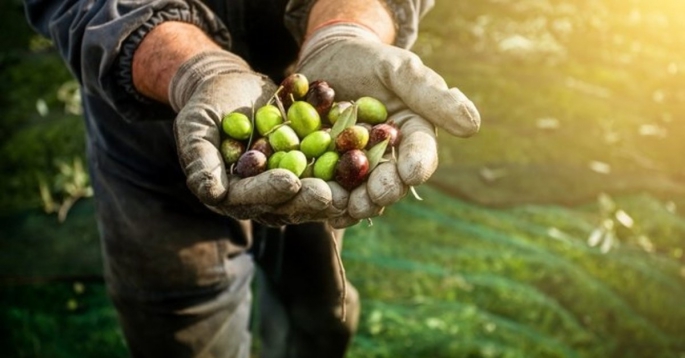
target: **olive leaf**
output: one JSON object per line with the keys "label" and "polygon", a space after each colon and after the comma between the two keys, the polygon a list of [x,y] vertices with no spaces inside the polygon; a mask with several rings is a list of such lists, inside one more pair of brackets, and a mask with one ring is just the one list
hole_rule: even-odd
{"label": "olive leaf", "polygon": [[375,168],[381,161],[386,150],[387,146],[389,142],[389,139],[386,139],[370,148],[367,153],[367,157],[369,162],[369,172],[375,169]]}
{"label": "olive leaf", "polygon": [[341,114],[339,118],[333,126],[330,133],[333,140],[345,129],[351,127],[355,125],[357,121],[357,111],[358,105],[354,103],[353,105],[345,109]]}

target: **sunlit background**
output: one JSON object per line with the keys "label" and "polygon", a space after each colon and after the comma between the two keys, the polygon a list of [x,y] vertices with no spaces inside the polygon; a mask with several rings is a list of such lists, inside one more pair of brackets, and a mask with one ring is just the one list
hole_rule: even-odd
{"label": "sunlit background", "polygon": [[[369,225],[361,224],[349,230],[343,255],[348,277],[360,291],[363,307],[360,328],[349,357],[685,357],[685,119],[685,1],[553,0],[442,0],[426,18],[414,50],[452,86],[457,86],[479,106],[483,120],[481,132],[471,139],[454,139],[440,132],[440,168],[428,185],[416,188],[423,201],[407,197]],[[49,42],[33,34],[25,24],[19,0],[0,2],[0,159],[0,355],[8,357],[126,357],[126,352],[113,308],[105,296],[91,194],[84,159],[84,135],[78,89]]]}

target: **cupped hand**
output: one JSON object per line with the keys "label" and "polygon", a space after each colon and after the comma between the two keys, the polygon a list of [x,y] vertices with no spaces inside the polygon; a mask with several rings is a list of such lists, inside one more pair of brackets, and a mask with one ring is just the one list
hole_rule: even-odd
{"label": "cupped hand", "polygon": [[359,26],[352,24],[336,24],[321,29],[312,34],[303,47],[296,70],[312,80],[321,79],[326,81],[336,90],[336,99],[353,101],[364,96],[374,97],[385,104],[391,119],[399,126],[402,135],[396,159],[382,164],[373,171],[365,184],[350,192],[345,214],[330,221],[334,227],[350,226],[362,219],[379,215],[385,206],[391,205],[406,195],[409,187],[422,184],[428,180],[437,168],[438,160],[435,126],[457,137],[468,137],[476,133],[480,126],[480,115],[472,102],[457,88],[450,88],[442,77],[424,64],[417,55],[407,50],[383,43],[374,34]]}
{"label": "cupped hand", "polygon": [[174,130],[180,162],[187,178],[187,185],[200,201],[215,212],[238,219],[251,219],[270,226],[294,224],[313,220],[330,206],[332,199],[331,189],[322,180],[301,180],[291,172],[283,169],[268,170],[256,176],[242,179],[231,173],[224,163],[220,150],[221,132],[221,120],[226,114],[237,111],[251,116],[252,109],[266,103],[276,90],[276,86],[267,78],[250,70],[249,66],[240,58],[228,52],[218,51],[197,55],[181,67],[172,82],[170,90],[171,104],[178,112],[174,125]]}

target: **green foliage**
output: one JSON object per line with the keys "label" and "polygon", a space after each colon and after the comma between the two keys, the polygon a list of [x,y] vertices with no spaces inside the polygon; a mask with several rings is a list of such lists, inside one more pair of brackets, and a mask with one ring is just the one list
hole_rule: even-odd
{"label": "green foliage", "polygon": [[39,357],[63,358],[84,357],[112,358],[126,356],[126,350],[121,332],[117,327],[116,316],[109,301],[105,299],[105,287],[99,284],[87,285],[79,284],[55,284],[47,286],[4,287],[0,289],[0,303],[4,308],[0,313],[0,319],[3,323],[3,332],[0,342],[4,357],[18,358]]}
{"label": "green foliage", "polygon": [[71,162],[76,158],[83,158],[85,148],[84,125],[82,118],[71,115],[52,120],[48,119],[36,124],[25,127],[0,145],[0,156],[4,157],[0,164],[0,169],[3,173],[7,173],[0,182],[0,191],[6,194],[2,198],[0,212],[8,213],[23,209],[41,207],[42,203],[39,188],[39,179],[44,178],[51,185],[60,172],[59,162]]}

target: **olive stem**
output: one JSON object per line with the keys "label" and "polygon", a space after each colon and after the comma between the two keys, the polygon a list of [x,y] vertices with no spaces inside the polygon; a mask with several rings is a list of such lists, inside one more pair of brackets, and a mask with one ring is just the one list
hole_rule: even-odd
{"label": "olive stem", "polygon": [[414,186],[409,186],[410,190],[415,198],[420,201],[424,200],[418,195]]}
{"label": "olive stem", "polygon": [[251,109],[251,122],[253,130],[251,131],[250,136],[248,140],[247,146],[246,147],[248,151],[250,147],[251,147],[253,138],[254,138],[254,129],[256,125],[255,116],[255,104],[253,101]]}
{"label": "olive stem", "polygon": [[278,94],[284,87],[281,85],[275,92],[269,102],[274,101],[276,102],[276,105],[281,113],[281,116],[285,119],[287,119],[287,114],[284,107],[279,95]]}
{"label": "olive stem", "polygon": [[266,137],[281,127],[285,125],[287,125],[291,123],[291,121],[287,120],[282,123],[277,125],[276,125],[268,131],[264,133],[263,137]]}

